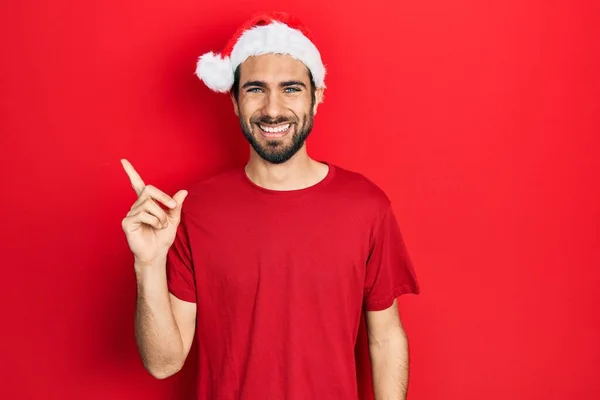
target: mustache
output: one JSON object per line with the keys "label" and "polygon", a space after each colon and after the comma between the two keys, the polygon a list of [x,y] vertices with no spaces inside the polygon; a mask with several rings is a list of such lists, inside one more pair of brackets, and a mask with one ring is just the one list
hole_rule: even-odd
{"label": "mustache", "polygon": [[257,117],[251,118],[251,122],[254,123],[261,123],[267,125],[275,125],[284,123],[288,122],[292,123],[296,122],[296,119],[292,117],[282,116],[278,116],[274,118],[272,118],[268,116],[261,116]]}

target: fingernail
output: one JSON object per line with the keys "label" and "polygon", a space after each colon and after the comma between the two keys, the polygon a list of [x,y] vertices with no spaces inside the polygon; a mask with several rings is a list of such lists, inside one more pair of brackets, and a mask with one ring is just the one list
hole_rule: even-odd
{"label": "fingernail", "polygon": [[169,206],[172,208],[176,207],[177,204],[174,200],[169,202]]}

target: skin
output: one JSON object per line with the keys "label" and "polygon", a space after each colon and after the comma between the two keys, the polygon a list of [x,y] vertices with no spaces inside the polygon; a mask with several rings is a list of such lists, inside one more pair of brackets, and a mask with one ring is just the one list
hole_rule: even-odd
{"label": "skin", "polygon": [[[245,167],[246,174],[257,185],[274,190],[291,190],[309,187],[323,179],[328,174],[328,166],[309,157],[304,141],[310,132],[310,119],[315,115],[323,97],[323,89],[316,89],[314,103],[312,99],[310,77],[304,64],[286,55],[262,55],[248,58],[242,65],[240,71],[240,88],[238,98],[231,97],[235,114],[250,145],[249,160]],[[155,378],[162,379],[177,373],[183,366],[191,347],[196,327],[196,305],[179,299],[168,292],[166,277],[166,259],[168,251],[174,240],[181,215],[181,209],[187,193],[184,189],[171,197],[151,185],[146,185],[134,168],[126,159],[121,161],[138,198],[121,224],[134,257],[134,266],[137,282],[137,296],[135,320],[135,332],[138,348],[145,367]],[[377,400],[392,400],[405,399],[408,380],[408,343],[399,317],[397,304],[396,300],[387,310],[366,312],[366,316],[375,396]],[[265,137],[259,124],[275,127],[284,122],[292,124],[285,135],[276,139]]]}
{"label": "skin", "polygon": [[[238,100],[231,96],[235,114],[244,122],[252,128],[252,136],[259,146],[270,149],[265,151],[276,152],[283,152],[285,148],[292,145],[294,133],[310,113],[312,101],[310,89],[310,79],[306,68],[303,63],[285,55],[262,55],[248,59],[241,65],[240,76],[240,88]],[[251,145],[249,159],[245,169],[250,179],[260,186],[276,190],[288,190],[304,188],[315,184],[327,175],[328,166],[309,158],[305,143],[295,154],[284,163],[274,164],[262,158]],[[294,122],[289,133],[279,139],[267,139],[261,134],[260,129],[254,121],[259,118],[277,120],[278,118]],[[315,116],[323,96],[323,89],[317,89],[315,93],[316,102],[312,107],[312,111]],[[279,85],[286,82],[299,82],[303,85]],[[248,85],[253,82],[261,85]],[[273,127],[278,124],[265,124]]]}

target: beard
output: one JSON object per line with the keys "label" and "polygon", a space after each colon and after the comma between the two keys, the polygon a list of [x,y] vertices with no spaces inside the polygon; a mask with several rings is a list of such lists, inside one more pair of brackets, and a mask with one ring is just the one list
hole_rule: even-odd
{"label": "beard", "polygon": [[[302,148],[312,129],[314,116],[313,107],[311,107],[309,112],[300,120],[295,117],[280,116],[273,118],[266,116],[252,117],[249,122],[240,114],[239,120],[241,128],[246,138],[252,147],[259,156],[266,161],[273,164],[281,164],[287,161],[297,153]],[[293,134],[291,138],[291,143],[286,144],[287,136],[280,139],[266,139],[263,142],[256,137],[261,134],[254,135],[253,129],[261,129],[256,125],[261,123],[267,125],[272,125],[286,123],[290,123],[290,130],[293,129]]]}

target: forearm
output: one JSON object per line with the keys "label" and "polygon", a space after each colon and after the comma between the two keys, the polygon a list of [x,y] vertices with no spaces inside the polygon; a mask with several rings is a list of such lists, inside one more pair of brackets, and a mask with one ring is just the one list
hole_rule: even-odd
{"label": "forearm", "polygon": [[172,375],[181,369],[185,360],[184,348],[181,335],[172,311],[168,290],[166,276],[166,260],[160,260],[151,265],[135,265],[137,284],[137,298],[135,318],[135,332],[136,340],[141,357],[145,367],[155,378],[165,378]]}
{"label": "forearm", "polygon": [[406,400],[409,372],[409,360],[408,341],[402,329],[399,329],[385,339],[379,340],[371,339],[369,342],[370,357],[372,366],[373,388],[374,388],[375,400]]}

